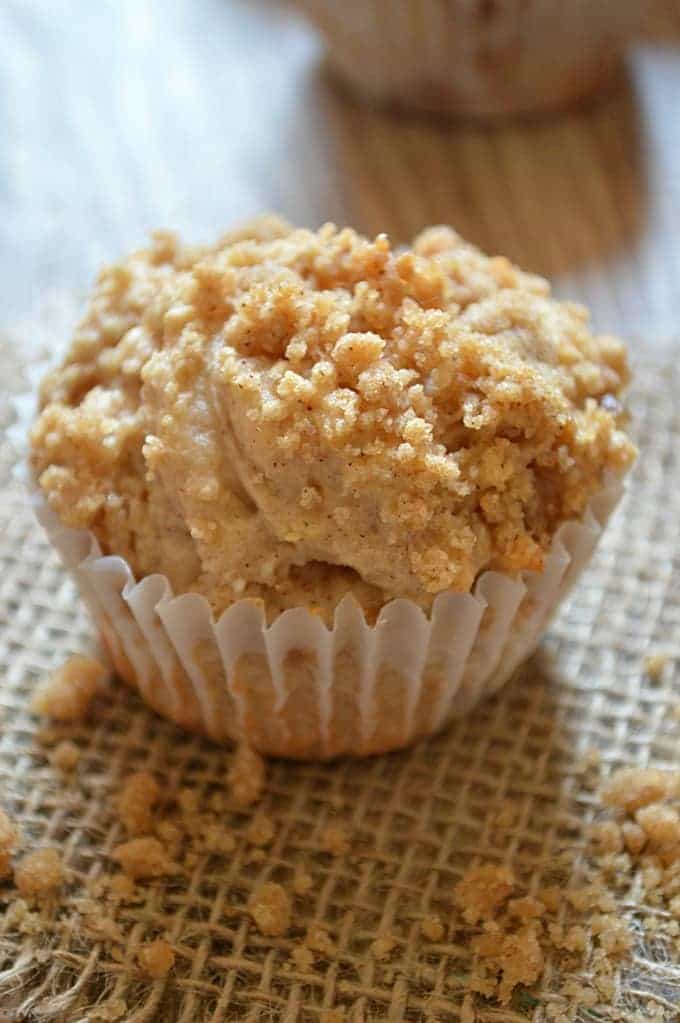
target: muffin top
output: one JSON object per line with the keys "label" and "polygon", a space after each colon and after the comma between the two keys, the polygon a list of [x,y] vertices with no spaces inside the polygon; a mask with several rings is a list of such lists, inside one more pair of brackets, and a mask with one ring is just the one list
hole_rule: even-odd
{"label": "muffin top", "polygon": [[635,453],[623,430],[619,395],[629,376],[621,342],[589,332],[587,312],[577,304],[554,301],[545,280],[522,272],[502,258],[489,258],[444,226],[426,230],[408,250],[394,250],[384,234],[372,240],[330,224],[311,232],[270,217],[261,219],[207,247],[183,247],[172,234],[156,233],[150,247],[103,271],[65,361],[41,386],[41,410],[32,432],[32,466],[44,495],[65,525],[92,529],[104,551],[126,557],[137,577],[161,571],[177,591],[198,590],[218,612],[243,596],[263,599],[269,614],[304,603],[329,618],[342,595],[352,591],[371,619],[388,599],[407,596],[427,610],[437,592],[467,591],[484,568],[510,573],[539,569],[559,524],[581,515],[609,471],[624,472]]}

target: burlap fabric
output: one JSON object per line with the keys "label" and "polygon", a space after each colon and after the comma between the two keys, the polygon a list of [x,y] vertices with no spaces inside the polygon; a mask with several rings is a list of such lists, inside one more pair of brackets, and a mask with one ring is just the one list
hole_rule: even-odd
{"label": "burlap fabric", "polygon": [[[20,486],[10,478],[11,450],[3,443],[0,543],[0,660],[2,664],[0,761],[2,802],[20,822],[28,843],[59,846],[72,875],[62,906],[53,911],[39,934],[23,936],[0,917],[0,1006],[20,1019],[87,1020],[96,1011],[129,1021],[320,1020],[324,1009],[346,1009],[349,1019],[458,1020],[470,964],[469,948],[449,941],[424,942],[419,924],[426,914],[452,915],[452,887],[474,858],[512,864],[537,885],[553,878],[556,858],[570,850],[576,877],[585,826],[595,811],[592,788],[584,785],[579,763],[584,749],[599,748],[604,772],[619,764],[676,764],[680,724],[675,716],[680,625],[680,420],[677,407],[680,373],[671,365],[646,365],[638,373],[631,402],[642,453],[627,497],[606,533],[593,564],[539,652],[502,693],[438,737],[402,754],[326,766],[273,764],[262,805],[275,824],[275,838],[261,863],[252,863],[242,830],[251,813],[228,810],[224,817],[237,841],[229,857],[201,856],[191,871],[147,888],[143,902],[119,910],[123,957],[84,925],[68,899],[83,894],[82,885],[112,868],[107,854],[124,837],[114,811],[114,795],[127,773],[145,766],[156,773],[166,791],[194,787],[201,801],[224,786],[226,753],[161,721],[120,684],[114,684],[88,724],[65,731],[83,751],[75,778],[68,782],[49,765],[27,705],[31,690],[50,668],[91,643],[92,630],[73,589],[34,523]],[[244,910],[250,894],[263,879],[288,882],[301,861],[315,880],[310,894],[295,898],[291,935],[275,939],[260,936]],[[640,946],[621,990],[622,1006],[659,996],[672,1020],[680,975],[670,962],[654,963],[656,951]],[[145,979],[135,960],[140,945],[162,934],[174,944],[178,957],[170,977],[156,982]],[[326,926],[336,950],[303,971],[290,960],[290,952],[311,922]],[[541,994],[506,1010],[490,1006],[478,1012],[481,1020],[541,1018],[557,982],[549,965]],[[320,835],[331,822],[346,825],[351,851],[340,858],[321,851]],[[644,655],[662,649],[675,657],[660,683],[644,673]],[[387,931],[397,939],[389,961],[377,962],[368,946]],[[500,831],[494,822],[508,801],[517,813],[513,826]],[[629,905],[631,919],[645,913],[644,905]]]}
{"label": "burlap fabric", "polygon": [[[626,88],[589,114],[542,126],[532,133],[451,137],[415,121],[397,129],[389,120],[352,106],[323,109],[314,136],[334,122],[337,143],[328,161],[353,187],[328,187],[317,166],[299,187],[299,208],[310,223],[328,215],[329,196],[347,193],[342,217],[369,231],[387,228],[404,240],[429,221],[454,220],[463,234],[558,279],[558,289],[594,305],[599,322],[638,340],[632,408],[641,454],[627,497],[610,525],[589,570],[535,657],[499,695],[437,737],[401,754],[324,766],[272,763],[260,808],[274,821],[275,838],[258,863],[243,833],[253,811],[226,810],[223,819],[234,835],[236,849],[226,857],[204,854],[178,876],[143,886],[143,900],[117,911],[118,941],[96,932],[76,903],[99,877],[112,871],[111,851],[124,837],[114,806],[121,780],[140,767],[154,771],[168,797],[183,787],[196,791],[200,805],[222,790],[230,753],[181,732],[146,709],[127,687],[114,683],[85,725],[58,732],[78,744],[82,757],[71,780],[52,768],[27,704],[35,684],[72,652],[88,649],[94,633],[75,592],[34,522],[19,484],[11,478],[12,451],[6,439],[0,445],[0,804],[21,824],[25,847],[56,845],[71,872],[62,897],[34,933],[24,934],[3,910],[15,896],[10,884],[0,883],[0,1019],[74,1023],[117,1019],[132,1023],[221,1023],[235,1020],[336,1023],[327,1010],[343,1010],[348,1021],[460,1021],[472,956],[464,931],[452,929],[442,941],[424,941],[419,924],[429,913],[453,920],[452,888],[474,859],[512,865],[524,881],[578,885],[586,826],[597,814],[596,778],[623,764],[677,766],[680,731],[680,372],[672,359],[678,344],[650,350],[677,332],[678,283],[672,128],[677,104],[664,105],[663,77],[672,57],[660,55],[658,75],[643,60],[637,77],[646,110],[658,114],[641,142],[637,110]],[[679,1018],[680,976],[677,951],[644,940],[641,927],[633,955],[624,966],[615,998],[620,1020],[630,1021],[636,1008],[655,1007],[668,1023]],[[557,1005],[580,1023],[600,1018],[584,1007],[568,1006],[560,994],[564,979],[557,959],[549,959],[538,991],[519,993],[508,1009],[478,1001],[476,1018],[484,1023],[546,1019]],[[314,880],[308,895],[294,897],[292,928],[285,938],[263,938],[245,911],[250,895],[264,879],[289,884],[300,862]],[[19,367],[32,361],[21,329],[0,343],[0,378],[7,393],[25,387]],[[175,966],[166,978],[153,982],[138,968],[138,949],[160,935],[176,948]],[[335,950],[302,969],[290,956],[309,924],[326,927]],[[323,852],[321,836],[330,823],[345,825],[351,847],[345,856]],[[677,4],[659,6],[659,38],[678,40]],[[670,655],[664,675],[656,682],[644,672],[645,655],[661,651]],[[73,306],[69,296],[64,311],[49,309],[52,336],[65,337]],[[624,911],[633,926],[651,911],[633,890]],[[370,952],[376,937],[390,932],[396,944],[385,962]],[[582,772],[582,754],[594,746],[603,760],[588,782]],[[10,419],[6,392],[0,395],[2,426]],[[651,170],[640,169],[643,150]]]}

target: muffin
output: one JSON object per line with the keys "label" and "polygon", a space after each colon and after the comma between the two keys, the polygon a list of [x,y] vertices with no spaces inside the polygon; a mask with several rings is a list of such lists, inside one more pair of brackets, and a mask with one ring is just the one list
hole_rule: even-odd
{"label": "muffin", "polygon": [[646,0],[618,0],[612,3],[593,3],[588,0],[371,0],[348,0],[340,6],[332,0],[298,0],[298,4],[323,34],[331,67],[360,94],[376,101],[428,112],[478,116],[493,116],[533,112],[583,99],[611,77],[627,44],[640,23]]}
{"label": "muffin", "polygon": [[83,591],[118,673],[162,713],[217,740],[239,736],[267,754],[311,758],[375,752],[404,746],[496,689],[535,645],[550,616],[589,556],[635,453],[624,431],[620,394],[628,378],[624,348],[614,337],[592,335],[584,308],[552,299],[547,282],[477,250],[446,226],[425,230],[407,251],[330,224],[311,232],[268,216],[205,247],[183,247],[172,234],[157,233],[150,247],[103,271],[66,359],[41,385],[40,411],[31,433],[31,466],[40,497],[39,516]]}

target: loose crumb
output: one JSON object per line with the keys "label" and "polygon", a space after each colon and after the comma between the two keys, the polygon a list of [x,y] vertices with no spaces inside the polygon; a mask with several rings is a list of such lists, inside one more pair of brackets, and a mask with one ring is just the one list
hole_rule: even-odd
{"label": "loose crumb", "polygon": [[175,952],[169,943],[162,939],[158,939],[140,948],[138,957],[141,967],[152,979],[159,979],[167,975],[174,965],[175,959]]}
{"label": "loose crumb", "polygon": [[126,874],[120,873],[112,876],[109,881],[109,891],[112,897],[121,901],[133,900],[137,893],[133,878]]}
{"label": "loose crumb", "polygon": [[510,915],[523,921],[527,921],[533,919],[537,919],[543,916],[546,910],[545,904],[538,899],[532,896],[526,896],[510,900],[508,904],[508,911]]}
{"label": "loose crumb", "polygon": [[96,659],[82,655],[73,655],[51,675],[49,679],[37,691],[32,699],[31,706],[34,712],[62,722],[73,722],[82,720],[86,715],[93,699],[99,690],[108,673],[107,669]]}
{"label": "loose crumb", "polygon": [[249,905],[249,911],[260,933],[266,936],[280,936],[286,934],[289,928],[291,919],[291,901],[285,889],[279,884],[272,882],[266,882],[252,896]]}
{"label": "loose crumb", "polygon": [[307,895],[312,888],[314,883],[312,876],[306,870],[304,866],[298,864],[295,869],[292,884],[294,893],[301,896]]}
{"label": "loose crumb", "polygon": [[345,1023],[346,1017],[345,1011],[341,1009],[322,1009],[319,1017],[320,1023]]}
{"label": "loose crumb", "polygon": [[173,866],[168,859],[165,849],[155,837],[140,837],[119,845],[113,850],[113,858],[119,865],[126,875],[134,879],[146,879],[155,878],[173,872]]}
{"label": "loose crumb", "polygon": [[646,656],[644,660],[644,666],[647,676],[654,681],[659,681],[669,660],[668,655],[660,652],[656,652]]}
{"label": "loose crumb", "polygon": [[153,775],[145,771],[141,771],[132,774],[126,779],[118,800],[118,816],[129,834],[134,835],[143,835],[152,830],[153,822],[152,810],[159,798],[159,787]]}
{"label": "loose crumb", "polygon": [[0,879],[6,876],[10,873],[11,867],[10,862],[12,853],[15,851],[19,843],[19,833],[18,829],[12,820],[4,811],[0,809]]}
{"label": "loose crumb", "polygon": [[439,916],[435,915],[426,916],[421,922],[420,927],[421,932],[426,939],[435,942],[441,941],[445,933],[445,929]]}
{"label": "loose crumb", "polygon": [[340,825],[330,825],[322,831],[320,838],[320,849],[324,852],[337,856],[343,856],[347,854],[350,848],[349,837],[345,828]]}
{"label": "loose crumb", "polygon": [[49,758],[51,764],[58,770],[68,772],[74,770],[77,765],[80,758],[80,751],[77,745],[73,742],[69,740],[62,740],[53,750]]}
{"label": "loose crumb", "polygon": [[309,971],[313,967],[314,961],[313,951],[304,945],[299,945],[292,948],[291,955],[298,969],[302,971]]}
{"label": "loose crumb", "polygon": [[38,898],[53,894],[58,890],[64,879],[63,865],[59,852],[53,848],[41,848],[26,854],[16,866],[14,872],[14,878],[15,884],[21,895],[27,898],[33,897]]}
{"label": "loose crumb", "polygon": [[246,807],[258,801],[264,787],[266,770],[263,758],[246,744],[240,744],[238,747],[227,775],[227,780],[233,799],[239,806]]}
{"label": "loose crumb", "polygon": [[465,921],[473,925],[480,920],[490,918],[512,892],[515,885],[514,874],[508,867],[492,864],[487,864],[470,868],[454,888],[454,900],[461,910]]}
{"label": "loose crumb", "polygon": [[635,815],[636,822],[642,829],[652,850],[670,850],[675,848],[680,857],[680,816],[676,810],[670,807],[659,804],[651,804],[639,809]]}
{"label": "loose crumb", "polygon": [[245,833],[246,838],[249,843],[260,848],[269,845],[273,841],[275,834],[274,824],[270,818],[262,814],[255,817],[248,826]]}
{"label": "loose crumb", "polygon": [[386,932],[382,934],[379,934],[369,947],[369,951],[373,958],[379,961],[384,961],[389,959],[398,941],[391,932]]}
{"label": "loose crumb", "polygon": [[330,956],[334,950],[334,945],[327,931],[323,927],[313,924],[308,927],[305,939],[305,945],[312,950],[323,955]]}
{"label": "loose crumb", "polygon": [[531,985],[539,978],[543,970],[544,962],[544,956],[535,934],[531,929],[514,936],[509,936],[505,939],[502,952],[499,958],[502,975],[498,998],[503,1005],[509,1002],[514,989],[518,984]]}
{"label": "loose crumb", "polygon": [[642,807],[659,801],[669,794],[676,782],[675,775],[671,772],[650,768],[636,768],[623,768],[613,773],[601,788],[600,797],[604,805],[619,808],[631,813]]}

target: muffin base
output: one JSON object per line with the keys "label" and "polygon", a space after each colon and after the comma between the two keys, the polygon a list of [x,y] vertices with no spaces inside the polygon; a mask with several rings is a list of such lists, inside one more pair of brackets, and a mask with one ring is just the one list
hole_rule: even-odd
{"label": "muffin base", "polygon": [[231,606],[215,622],[207,601],[195,592],[174,597],[167,578],[155,574],[136,582],[128,564],[120,557],[104,556],[91,532],[64,528],[39,495],[34,498],[36,515],[80,588],[119,676],[135,687],[154,710],[190,730],[201,732],[215,741],[244,740],[263,754],[288,758],[325,760],[344,755],[368,755],[401,748],[442,728],[450,718],[464,713],[481,699],[495,692],[531,653],[558,606],[585,566],[622,491],[621,480],[609,480],[580,521],[563,524],[555,537],[541,573],[525,573],[517,580],[493,571],[482,574],[471,593],[444,593],[435,599],[430,616],[409,600],[395,600],[383,607],[374,626],[369,626],[358,603],[349,595],[337,606],[332,629],[304,607],[287,610],[268,627],[260,604],[244,599]]}

